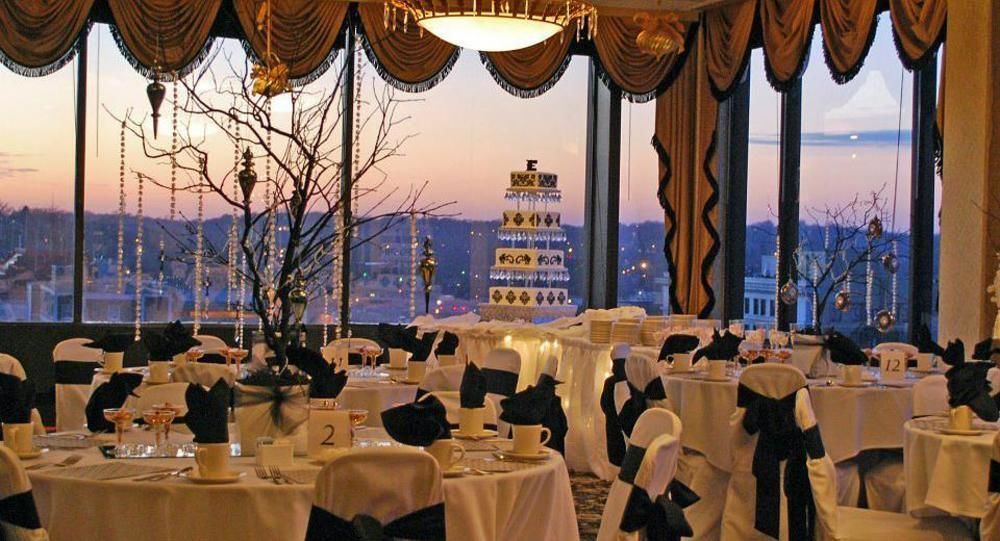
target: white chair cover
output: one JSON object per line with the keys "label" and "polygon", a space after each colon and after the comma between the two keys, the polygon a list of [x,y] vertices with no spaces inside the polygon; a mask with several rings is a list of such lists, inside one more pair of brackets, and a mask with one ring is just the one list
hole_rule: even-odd
{"label": "white chair cover", "polygon": [[90,395],[93,376],[93,368],[97,368],[102,358],[102,351],[96,348],[84,347],[83,344],[90,343],[91,339],[81,338],[74,338],[60,341],[53,350],[52,355],[55,366],[55,397],[56,431],[83,430],[86,426],[85,407]]}
{"label": "white chair cover", "polygon": [[418,388],[418,395],[422,395],[429,392],[446,391],[458,391],[465,368],[465,365],[454,365],[439,368],[428,371],[425,375]]}
{"label": "white chair cover", "polygon": [[[308,440],[307,428],[308,412],[308,400],[306,387],[297,385],[277,388],[236,384],[234,395],[235,406],[233,415],[240,435],[241,451],[242,456],[254,456],[257,437],[287,438],[293,441],[296,454],[306,454]],[[277,419],[273,411],[276,391],[282,394]]]}
{"label": "white chair cover", "polygon": [[47,531],[41,527],[32,493],[31,483],[20,461],[15,453],[6,447],[0,445],[0,518],[0,534],[0,538],[11,541],[47,541],[49,537]]}
{"label": "white chair cover", "polygon": [[[497,348],[492,350],[486,355],[483,370],[487,380],[487,398],[493,402],[498,413],[502,414],[501,400],[515,393],[521,367],[521,356],[516,350],[508,348]],[[498,433],[503,437],[508,437],[510,433],[510,425],[503,421],[498,421]]]}
{"label": "white chair cover", "polygon": [[980,524],[980,537],[981,541],[1000,541],[1000,432],[994,438],[990,469],[990,476],[988,482],[988,504],[987,511]]}
{"label": "white chair cover", "polygon": [[631,443],[621,470],[613,482],[606,501],[597,538],[598,541],[616,541],[645,539],[645,527],[631,533],[622,530],[622,525],[633,491],[644,491],[649,501],[654,502],[665,493],[676,472],[680,451],[681,421],[676,415],[665,409],[654,408],[644,412],[636,423]]}
{"label": "white chair cover", "polygon": [[[0,353],[0,373],[16,376],[22,380],[27,380],[26,373],[21,362],[11,355]],[[37,408],[33,408],[31,412],[31,419],[34,434],[38,435],[42,435],[46,433],[43,421]]]}
{"label": "white chair cover", "polygon": [[182,383],[178,382],[159,385],[146,386],[136,393],[138,397],[129,397],[128,402],[130,406],[135,408],[138,415],[142,415],[143,411],[150,409],[155,405],[169,403],[172,405],[181,406],[186,412],[186,402],[185,393],[189,383]]}
{"label": "white chair cover", "polygon": [[[447,419],[449,423],[453,428],[458,427],[459,423],[459,411],[461,407],[460,395],[460,391],[434,391],[427,394],[437,397],[445,407],[447,412]],[[483,417],[485,427],[495,427],[498,419],[495,407],[491,401],[487,400],[483,402],[485,409]]]}
{"label": "white chair cover", "polygon": [[[641,391],[648,390],[651,384],[664,388],[657,361],[649,357],[631,354],[626,360],[625,367],[627,382],[633,387]],[[652,408],[657,407],[673,410],[669,397],[666,397],[664,390],[663,398],[653,398],[651,397],[647,399],[647,407]],[[659,383],[654,383],[659,379]]]}
{"label": "white chair cover", "polygon": [[200,348],[204,353],[212,353],[221,354],[229,348],[225,341],[218,337],[210,335],[194,335],[193,338],[201,343]]}
{"label": "white chair cover", "polygon": [[545,361],[540,372],[539,373],[539,377],[546,375],[554,379],[555,379],[558,373],[559,365],[559,358],[551,354]]}
{"label": "white chair cover", "polygon": [[236,378],[236,374],[234,370],[225,365],[210,363],[188,363],[183,365],[175,367],[171,375],[171,381],[177,383],[185,383],[190,382],[199,384],[206,387],[210,387],[216,383],[220,378],[226,381],[227,385],[231,387],[235,384]]}
{"label": "white chair cover", "polygon": [[441,474],[436,460],[427,453],[410,448],[380,448],[353,451],[335,458],[320,471],[315,483],[316,489],[313,512],[306,537],[307,541],[336,538],[321,531],[322,523],[316,508],[332,515],[343,521],[352,522],[360,515],[372,517],[384,526],[399,518],[430,507],[444,505]]}
{"label": "white chair cover", "polygon": [[612,346],[611,355],[611,359],[627,359],[631,352],[631,346],[626,343],[617,343]]}
{"label": "white chair cover", "polygon": [[887,342],[876,345],[873,349],[873,353],[880,353],[888,351],[899,351],[911,357],[915,356],[919,353],[919,349],[915,345],[899,342]]}
{"label": "white chair cover", "polygon": [[913,387],[913,416],[918,417],[932,415],[943,414],[949,410],[948,400],[947,381],[944,375],[937,374],[922,378]]}

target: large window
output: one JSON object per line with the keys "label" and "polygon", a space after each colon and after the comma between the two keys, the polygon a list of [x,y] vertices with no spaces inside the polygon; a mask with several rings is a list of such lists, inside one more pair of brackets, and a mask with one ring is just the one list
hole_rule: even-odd
{"label": "large window", "polygon": [[[805,297],[798,312],[798,322],[803,325],[818,323],[825,329],[835,328],[869,345],[876,340],[873,319],[883,309],[895,315],[895,324],[878,341],[905,336],[909,314],[908,305],[912,79],[898,59],[892,39],[890,18],[887,12],[880,16],[877,33],[860,73],[844,86],[834,82],[822,57],[821,29],[817,29],[810,53],[810,63],[803,77],[800,217],[798,258],[800,294]],[[869,222],[878,217],[884,230],[882,237],[869,240],[865,233]],[[849,295],[849,306],[840,311],[833,303],[840,292]],[[867,288],[871,287],[871,303],[866,302]],[[816,307],[821,313],[814,317]]]}
{"label": "large window", "polygon": [[[417,219],[417,240],[430,235],[438,262],[430,311],[439,318],[478,310],[479,304],[488,302],[489,287],[501,283],[489,280],[496,247],[510,245],[497,239],[503,211],[516,208],[518,203],[504,199],[511,171],[524,170],[526,159],[538,160],[538,169],[557,174],[562,202],[549,204],[548,210],[560,212],[568,242],[551,245],[555,249],[563,249],[571,278],[568,283],[552,283],[552,287],[566,287],[577,306],[583,298],[582,230],[585,187],[587,59],[575,58],[560,81],[544,95],[531,99],[516,98],[500,88],[481,64],[476,52],[464,51],[448,77],[432,90],[417,95],[389,90],[366,60],[361,71],[366,103],[360,118],[366,118],[376,98],[390,92],[398,102],[397,118],[404,121],[395,128],[395,138],[407,137],[396,159],[390,159],[360,179],[362,194],[371,186],[380,186],[380,197],[363,195],[359,205],[362,218],[395,209],[410,191],[425,186],[417,207],[454,202],[436,212],[437,216]],[[352,255],[351,320],[357,322],[408,321],[410,304],[411,235],[409,218],[398,220],[379,238],[362,246]],[[423,285],[418,277],[415,302],[417,315],[424,312]],[[362,135],[362,157],[366,154],[371,135]],[[386,229],[384,223],[376,220],[365,227],[376,230]],[[389,199],[375,208],[384,196]]]}
{"label": "large window", "polygon": [[664,211],[660,206],[657,192],[659,183],[658,158],[651,144],[655,126],[655,101],[639,104],[622,101],[622,121],[619,244],[618,305],[640,306],[650,315],[669,313],[669,275],[663,246],[664,238]]}
{"label": "large window", "polygon": [[69,321],[73,315],[74,185],[75,61],[57,72],[43,77],[31,78],[0,68],[0,84],[5,90],[0,112],[5,127],[0,138],[0,321]]}

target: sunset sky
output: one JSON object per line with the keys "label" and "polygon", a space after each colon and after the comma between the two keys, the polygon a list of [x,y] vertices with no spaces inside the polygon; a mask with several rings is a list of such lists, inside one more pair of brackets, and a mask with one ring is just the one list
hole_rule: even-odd
{"label": "sunset sky", "polygon": [[[402,94],[399,115],[409,117],[397,135],[412,135],[401,155],[385,165],[386,184],[403,188],[429,181],[425,201],[458,201],[451,210],[471,219],[496,219],[506,205],[503,196],[510,170],[522,168],[525,158],[538,159],[540,168],[557,174],[565,196],[560,207],[567,223],[582,223],[586,144],[587,59],[577,56],[557,86],[539,98],[525,100],[508,95],[492,79],[475,52],[466,51],[448,78],[426,94]],[[892,197],[902,67],[893,48],[888,20],[883,20],[863,71],[848,85],[836,86],[823,62],[820,30],[816,32],[803,86],[802,206],[814,206],[840,201],[887,185],[886,196]],[[13,206],[72,208],[74,152],[74,81],[75,61],[53,75],[35,79],[18,76],[0,66],[0,82],[4,89],[0,112],[7,128],[0,135],[0,201]],[[118,204],[119,130],[113,118],[132,108],[134,116],[148,114],[144,80],[125,61],[104,25],[95,25],[91,33],[88,94],[87,211],[116,212]],[[767,219],[777,200],[777,95],[765,82],[761,52],[755,51],[752,61],[750,177],[748,209],[750,221]],[[653,128],[654,104],[625,104],[623,110],[622,222],[664,219],[654,195],[657,182],[656,157],[649,143]],[[903,90],[903,147],[899,157],[898,225],[904,229],[909,213],[909,138],[911,78],[907,72]],[[194,123],[193,132],[203,131],[213,166],[223,170],[231,165],[233,149],[220,132]],[[167,179],[167,167],[140,157],[138,144],[131,137],[127,146],[127,167]],[[148,190],[147,211],[155,216],[166,215],[168,195],[165,190]],[[227,39],[213,67],[224,73],[227,56],[242,64],[242,48]],[[170,145],[170,104],[164,103],[158,143]],[[363,70],[366,96],[383,84],[369,65]],[[182,195],[178,206],[186,213],[194,212],[194,196]],[[335,67],[310,88],[328,88],[335,73]],[[227,212],[223,205],[208,201],[208,216]],[[129,192],[134,195],[134,178],[129,178]],[[288,108],[278,100],[275,109]]]}

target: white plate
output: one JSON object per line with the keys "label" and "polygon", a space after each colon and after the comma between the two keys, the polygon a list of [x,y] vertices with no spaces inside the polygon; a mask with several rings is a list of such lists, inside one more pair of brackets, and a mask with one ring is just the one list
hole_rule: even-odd
{"label": "white plate", "polygon": [[477,434],[464,434],[458,429],[452,429],[452,436],[457,439],[474,440],[478,440],[490,438],[499,436],[496,430],[485,429]]}
{"label": "white plate", "polygon": [[39,448],[35,448],[29,452],[23,453],[17,453],[19,459],[26,460],[34,459],[39,457],[48,449]]}
{"label": "white plate", "polygon": [[975,429],[965,430],[955,429],[948,427],[939,428],[939,432],[946,435],[963,436],[975,436],[983,434],[987,432],[987,430],[979,429]]}
{"label": "white plate", "polygon": [[418,385],[422,380],[399,378],[392,378],[392,382],[399,384],[410,385]]}
{"label": "white plate", "polygon": [[536,461],[542,461],[547,460],[550,456],[551,452],[548,448],[544,448],[535,453],[519,453],[512,451],[497,451],[493,453],[495,457],[501,460]]}
{"label": "white plate", "polygon": [[730,377],[715,378],[706,376],[706,377],[700,379],[707,382],[720,382],[720,383],[732,381]]}
{"label": "white plate", "polygon": [[234,483],[247,474],[244,472],[230,471],[224,476],[202,477],[197,470],[193,470],[181,476],[197,484],[208,484],[212,485]]}

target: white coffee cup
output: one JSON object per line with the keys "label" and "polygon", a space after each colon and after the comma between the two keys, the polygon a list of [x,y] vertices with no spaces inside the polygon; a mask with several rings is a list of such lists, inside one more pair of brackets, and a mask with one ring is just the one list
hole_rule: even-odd
{"label": "white coffee cup", "polygon": [[169,379],[169,363],[161,361],[151,361],[148,363],[149,371],[149,381],[155,383],[166,383]]}
{"label": "white coffee cup", "polygon": [[845,384],[856,385],[862,383],[862,365],[843,365],[842,380]]}
{"label": "white coffee cup", "polygon": [[931,353],[918,353],[916,356],[916,368],[918,371],[922,371],[926,372],[931,370],[933,367],[935,358],[935,354]]}
{"label": "white coffee cup", "polygon": [[181,366],[187,364],[187,357],[186,353],[180,353],[173,356],[172,360],[176,366]]}
{"label": "white coffee cup", "polygon": [[462,434],[470,436],[478,435],[483,432],[484,424],[484,418],[485,406],[478,408],[459,408],[459,428]]}
{"label": "white coffee cup", "polygon": [[399,368],[401,369],[406,367],[409,352],[402,349],[394,348],[389,348],[389,366],[393,368]]}
{"label": "white coffee cup", "polygon": [[104,371],[108,373],[115,373],[123,370],[124,352],[104,352],[102,358],[101,364]]}
{"label": "white coffee cup", "polygon": [[949,425],[951,429],[967,431],[971,430],[973,413],[970,407],[962,405],[951,409],[949,413]]}
{"label": "white coffee cup", "polygon": [[229,443],[214,443],[212,444],[199,444],[195,454],[195,458],[199,471],[200,477],[223,477],[230,474],[229,466],[230,448]]}
{"label": "white coffee cup", "polygon": [[441,470],[445,471],[449,470],[461,461],[465,457],[466,451],[462,446],[450,440],[444,439],[439,439],[429,446],[425,447],[425,451],[432,455],[438,463]]}
{"label": "white coffee cup", "polygon": [[668,361],[672,362],[671,366],[673,370],[682,371],[686,371],[691,369],[691,361],[692,355],[689,353],[676,353],[668,356]]}
{"label": "white coffee cup", "polygon": [[727,365],[727,361],[723,360],[711,360],[708,364],[708,378],[711,379],[721,380],[726,378]]}
{"label": "white coffee cup", "polygon": [[414,382],[422,381],[426,371],[426,362],[407,362],[407,380]]}
{"label": "white coffee cup", "polygon": [[2,430],[4,441],[4,445],[20,455],[30,453],[33,449],[33,444],[32,440],[33,432],[33,427],[32,423],[3,423]]}
{"label": "white coffee cup", "polygon": [[513,451],[518,454],[537,454],[541,451],[541,447],[551,439],[551,431],[539,424],[537,425],[513,425]]}
{"label": "white coffee cup", "polygon": [[439,367],[451,366],[458,363],[457,357],[454,355],[439,355],[437,356]]}

